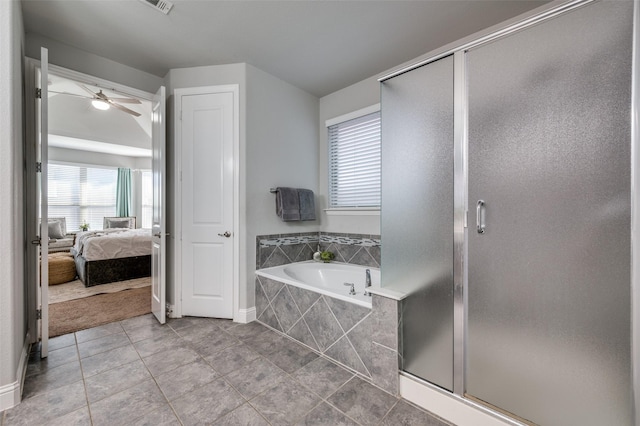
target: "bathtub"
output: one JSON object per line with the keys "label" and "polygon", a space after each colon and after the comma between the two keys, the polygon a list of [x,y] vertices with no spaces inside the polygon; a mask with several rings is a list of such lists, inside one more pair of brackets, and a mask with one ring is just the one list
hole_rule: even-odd
{"label": "bathtub", "polygon": [[[256,270],[256,275],[298,287],[365,307],[371,308],[371,296],[364,296],[366,269],[370,269],[371,273],[372,286],[379,287],[380,283],[380,269],[337,262],[326,263],[311,261],[305,261]],[[353,283],[357,295],[349,295],[350,287],[343,283]]]}

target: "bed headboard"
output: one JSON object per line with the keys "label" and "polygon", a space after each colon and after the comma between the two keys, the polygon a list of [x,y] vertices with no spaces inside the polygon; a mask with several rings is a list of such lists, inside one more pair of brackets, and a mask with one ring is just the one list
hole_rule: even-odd
{"label": "bed headboard", "polygon": [[136,229],[136,217],[104,217],[103,229],[118,228],[125,228]]}

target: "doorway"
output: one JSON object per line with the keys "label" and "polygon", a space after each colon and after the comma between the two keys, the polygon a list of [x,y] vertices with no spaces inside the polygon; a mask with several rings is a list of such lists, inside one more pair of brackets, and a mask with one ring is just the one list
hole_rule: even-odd
{"label": "doorway", "polygon": [[[153,124],[155,97],[151,94],[55,66],[50,66],[47,84],[48,134],[46,176],[49,189],[47,198],[49,231],[58,232],[53,239],[48,240],[47,248],[57,263],[47,268],[50,276],[48,289],[51,296],[40,303],[71,303],[83,298],[109,297],[108,295],[128,291],[144,298],[147,310],[136,314],[149,313],[151,306],[151,231],[153,215],[154,187],[152,160],[152,135],[159,130]],[[105,259],[84,263],[78,261],[79,252],[89,248],[85,244],[89,236],[119,236],[129,232],[139,234],[128,245],[136,245],[138,252],[125,256],[137,259],[125,265],[120,262],[121,254],[104,253]],[[39,226],[37,217],[38,201],[31,195],[27,204],[27,231],[30,236]],[[34,274],[38,273],[39,254],[36,248],[29,251],[27,274],[30,289],[34,288]],[[27,60],[27,91],[34,82],[39,61]],[[38,178],[27,172],[28,193],[35,195]],[[37,158],[37,147],[29,144],[26,155],[27,159]],[[69,332],[98,325],[94,321],[81,324],[74,330],[63,330]],[[37,288],[28,299],[37,307]],[[37,109],[28,107],[27,119],[35,120],[31,112]],[[30,323],[30,328],[36,330],[38,325]],[[38,140],[34,134],[27,140]],[[97,315],[84,315],[92,320]],[[69,312],[76,313],[77,309],[71,308]],[[28,134],[34,130],[28,125]]]}

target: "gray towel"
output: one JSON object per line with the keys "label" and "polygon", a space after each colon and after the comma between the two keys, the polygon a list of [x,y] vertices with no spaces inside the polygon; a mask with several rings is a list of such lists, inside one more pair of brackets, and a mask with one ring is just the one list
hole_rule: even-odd
{"label": "gray towel", "polygon": [[300,221],[300,209],[298,191],[296,188],[281,187],[276,188],[276,214],[283,221]]}
{"label": "gray towel", "polygon": [[303,221],[316,220],[315,208],[314,195],[313,191],[306,189],[302,189],[298,189],[300,216],[300,220]]}

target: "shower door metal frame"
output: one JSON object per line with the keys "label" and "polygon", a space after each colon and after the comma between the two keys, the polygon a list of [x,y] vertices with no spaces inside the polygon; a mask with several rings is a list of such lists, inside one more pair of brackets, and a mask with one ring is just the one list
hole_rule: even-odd
{"label": "shower door metal frame", "polygon": [[467,161],[468,143],[468,114],[466,64],[466,51],[460,50],[454,53],[454,197],[454,214],[453,223],[454,253],[453,278],[454,282],[453,307],[454,316],[453,320],[454,334],[453,350],[454,356],[453,373],[453,393],[462,396],[465,391],[467,314],[466,310],[467,302],[466,296],[467,276],[465,260],[467,256],[467,218],[468,214],[467,198],[468,166]]}
{"label": "shower door metal frame", "polygon": [[[514,418],[465,397],[466,381],[467,304],[468,284],[467,252],[468,212],[468,111],[466,53],[471,49],[599,0],[572,0],[546,10],[486,35],[452,48],[441,50],[416,63],[402,67],[379,78],[379,83],[447,56],[454,55],[454,241],[454,317],[453,321],[454,333],[453,351],[454,355],[453,376],[453,392],[449,392],[407,372],[400,373],[438,392],[443,393],[463,403],[514,425],[523,425]],[[632,69],[631,122],[631,280],[631,360],[637,360],[640,356],[640,172],[640,67],[640,7],[638,0],[634,0]],[[633,418],[638,419],[640,415],[640,363],[631,361],[632,387],[631,391]]]}
{"label": "shower door metal frame", "polygon": [[637,422],[640,418],[640,367],[638,359],[640,358],[640,169],[640,145],[640,92],[640,5],[634,0],[633,33],[631,115],[631,240],[631,355],[632,363],[631,367],[632,377],[632,397],[633,417]]}

